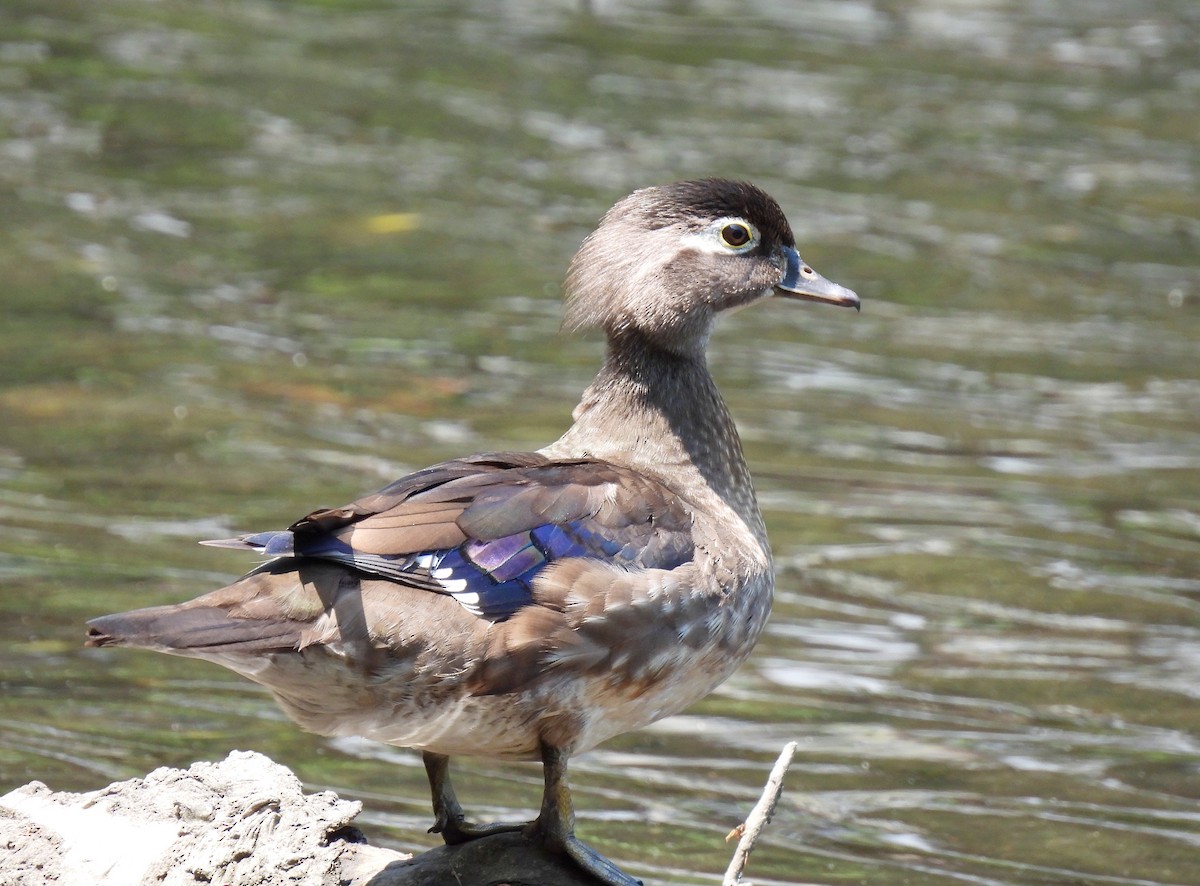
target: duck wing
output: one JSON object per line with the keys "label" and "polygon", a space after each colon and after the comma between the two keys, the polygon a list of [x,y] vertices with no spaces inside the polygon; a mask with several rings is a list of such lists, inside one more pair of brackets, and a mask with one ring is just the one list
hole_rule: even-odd
{"label": "duck wing", "polygon": [[535,601],[533,582],[549,565],[572,557],[595,560],[622,570],[671,570],[694,559],[691,513],[675,493],[654,478],[596,459],[554,460],[535,453],[491,453],[442,463],[404,477],[381,490],[342,507],[314,511],[286,529],[205,543],[250,550],[275,558],[310,558],[335,562],[368,576],[431,592],[449,595],[474,615],[501,622]]}

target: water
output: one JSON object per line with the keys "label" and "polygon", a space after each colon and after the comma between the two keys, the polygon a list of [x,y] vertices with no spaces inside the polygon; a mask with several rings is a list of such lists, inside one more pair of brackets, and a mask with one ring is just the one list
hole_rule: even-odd
{"label": "water", "polygon": [[[1200,20],[1192,3],[782,3],[405,4],[17,3],[0,10],[0,261],[4,271],[0,333],[0,791],[34,778],[73,791],[250,747],[291,765],[309,785],[363,800],[372,839],[407,849],[431,844],[424,775],[412,752],[300,734],[255,687],[202,663],[81,648],[83,619],[103,612],[191,598],[248,568],[242,557],[196,547],[193,540],[282,525],[316,506],[341,503],[410,469],[477,449],[535,447],[557,436],[600,357],[597,340],[558,337],[557,287],[572,250],[613,199],[637,186],[702,174],[749,177],[781,199],[808,262],[865,297],[862,315],[781,302],[732,316],[715,338],[711,362],[743,430],[780,567],[778,605],[760,649],[727,685],[686,714],[612,741],[575,763],[581,834],[649,883],[714,883],[732,851],[722,837],[749,810],[782,744],[800,742],[782,804],[748,868],[757,884],[1186,884],[1200,882],[1200,139]],[[541,788],[535,767],[462,760],[455,775],[466,804],[483,818],[531,815]]]}

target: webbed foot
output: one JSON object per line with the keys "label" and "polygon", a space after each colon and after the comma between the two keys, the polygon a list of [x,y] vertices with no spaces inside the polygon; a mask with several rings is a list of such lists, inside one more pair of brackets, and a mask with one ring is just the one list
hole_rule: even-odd
{"label": "webbed foot", "polygon": [[573,806],[567,780],[567,755],[557,749],[544,745],[542,751],[545,780],[545,789],[539,818],[530,823],[524,834],[529,838],[540,840],[547,848],[565,854],[581,869],[606,886],[643,886],[642,881],[625,874],[612,862],[575,836]]}
{"label": "webbed foot", "polygon": [[440,834],[447,845],[455,845],[499,833],[523,831],[529,823],[476,823],[468,822],[464,811],[455,794],[449,778],[449,757],[423,751],[423,759],[430,784],[435,820],[428,832]]}

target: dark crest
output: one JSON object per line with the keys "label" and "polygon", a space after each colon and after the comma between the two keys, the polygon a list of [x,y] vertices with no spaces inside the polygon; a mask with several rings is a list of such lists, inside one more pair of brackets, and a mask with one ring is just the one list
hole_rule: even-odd
{"label": "dark crest", "polygon": [[665,224],[702,218],[708,220],[724,217],[741,217],[753,223],[759,230],[766,245],[781,244],[794,247],[795,241],[789,223],[777,202],[764,191],[750,183],[717,178],[684,181],[642,190],[634,193],[628,200],[635,200],[640,214],[646,219]]}

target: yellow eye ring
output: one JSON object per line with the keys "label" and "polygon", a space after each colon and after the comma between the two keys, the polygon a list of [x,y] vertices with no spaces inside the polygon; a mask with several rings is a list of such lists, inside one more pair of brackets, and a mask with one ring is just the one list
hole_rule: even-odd
{"label": "yellow eye ring", "polygon": [[753,238],[752,232],[747,225],[737,222],[732,222],[723,226],[720,231],[720,238],[723,245],[735,249],[739,249],[750,243]]}

